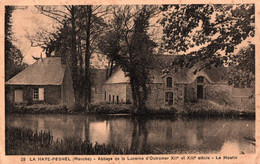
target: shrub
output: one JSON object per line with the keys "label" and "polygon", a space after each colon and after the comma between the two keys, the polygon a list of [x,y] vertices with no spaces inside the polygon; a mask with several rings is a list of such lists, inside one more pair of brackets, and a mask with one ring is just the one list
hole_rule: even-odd
{"label": "shrub", "polygon": [[6,113],[44,113],[48,114],[53,113],[51,114],[58,113],[69,113],[70,111],[67,106],[63,105],[58,105],[40,104],[34,104],[32,105],[26,106],[22,105],[18,105],[11,107],[13,108],[6,107]]}
{"label": "shrub", "polygon": [[132,109],[131,111],[131,107],[130,105],[122,104],[99,104],[95,105],[91,105],[89,108],[88,113],[91,114],[127,114],[131,113]]}

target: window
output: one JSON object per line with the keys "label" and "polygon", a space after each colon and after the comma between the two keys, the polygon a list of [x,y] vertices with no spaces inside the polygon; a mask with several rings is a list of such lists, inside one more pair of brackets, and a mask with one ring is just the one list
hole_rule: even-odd
{"label": "window", "polygon": [[169,106],[173,104],[173,93],[171,92],[166,92],[165,95],[165,103],[168,107]]}
{"label": "window", "polygon": [[115,96],[113,94],[113,104],[114,102],[115,98],[114,100]]}
{"label": "window", "polygon": [[111,95],[109,95],[109,102],[111,102]]}
{"label": "window", "polygon": [[203,85],[197,85],[197,99],[203,99],[204,98]]}
{"label": "window", "polygon": [[34,88],[33,91],[33,100],[37,100],[42,101],[44,100],[44,88]]}
{"label": "window", "polygon": [[197,83],[204,83],[204,77],[200,76],[197,78]]}
{"label": "window", "polygon": [[33,91],[33,100],[38,100],[39,98],[39,92],[38,88],[34,88]]}
{"label": "window", "polygon": [[204,81],[205,78],[201,76],[200,76],[198,77],[197,78],[197,99],[203,99],[204,98],[204,94],[203,87],[205,80]]}
{"label": "window", "polygon": [[119,96],[117,94],[117,99],[116,100],[118,104],[119,102]]}
{"label": "window", "polygon": [[172,77],[167,77],[166,82],[166,86],[170,88],[172,87]]}
{"label": "window", "polygon": [[106,92],[105,90],[104,96],[104,100],[106,100]]}

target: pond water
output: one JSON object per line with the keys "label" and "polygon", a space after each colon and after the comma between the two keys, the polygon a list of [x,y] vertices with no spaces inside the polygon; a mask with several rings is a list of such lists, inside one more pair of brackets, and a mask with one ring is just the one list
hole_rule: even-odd
{"label": "pond water", "polygon": [[144,152],[148,150],[155,154],[158,153],[169,153],[173,154],[188,153],[222,153],[226,154],[255,153],[255,146],[250,139],[255,138],[255,120],[235,119],[219,119],[209,118],[205,119],[197,118],[190,119],[186,118],[165,119],[159,118],[151,118],[147,119],[127,116],[97,116],[75,115],[67,115],[57,114],[53,115],[43,114],[10,114],[6,116],[6,125],[10,126],[27,128],[40,131],[50,131],[54,137],[54,139],[75,138],[94,143],[107,144],[112,144],[124,148],[133,149],[140,153]]}

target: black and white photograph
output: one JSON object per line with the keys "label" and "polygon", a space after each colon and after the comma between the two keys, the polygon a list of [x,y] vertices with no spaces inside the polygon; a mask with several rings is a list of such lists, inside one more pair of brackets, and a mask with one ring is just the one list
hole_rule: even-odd
{"label": "black and white photograph", "polygon": [[126,156],[128,161],[145,160],[146,155],[159,155],[149,157],[150,160],[157,160],[162,155],[179,155],[194,154],[220,154],[222,159],[231,160],[239,156],[256,154],[256,71],[255,3],[239,3],[230,4],[116,4],[112,5],[80,4],[70,5],[4,5],[4,98],[5,156],[13,156],[56,155],[78,155],[71,160],[86,160],[84,155],[92,155],[91,160],[110,162],[110,156],[100,157],[97,155],[143,155],[141,156]]}

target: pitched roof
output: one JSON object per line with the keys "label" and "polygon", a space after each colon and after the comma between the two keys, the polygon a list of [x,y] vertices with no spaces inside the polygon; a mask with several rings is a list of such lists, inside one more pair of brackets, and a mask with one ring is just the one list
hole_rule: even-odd
{"label": "pitched roof", "polygon": [[108,79],[104,84],[110,84],[125,83],[130,83],[130,81],[129,77],[125,76],[125,74],[121,68],[117,68],[116,70]]}
{"label": "pitched roof", "polygon": [[33,64],[29,66],[21,72],[6,82],[6,84],[11,85],[61,85],[63,80],[65,69],[65,65],[64,67],[61,63],[61,58],[59,57],[46,57],[48,58],[43,58],[43,60],[40,59]]}
{"label": "pitched roof", "polygon": [[[125,74],[121,68],[117,68],[115,72],[113,73],[111,77],[109,77],[107,81],[103,84],[109,84],[128,83],[126,84],[130,83],[130,78],[127,76]],[[164,83],[161,77],[161,74],[157,71],[154,70],[150,72],[152,73],[150,74],[151,78],[149,83]]]}
{"label": "pitched roof", "polygon": [[[168,72],[174,76],[174,81],[177,83],[192,83],[199,76],[203,76],[211,83],[221,83],[226,82],[225,79],[226,76],[229,68],[223,67],[213,67],[210,69],[203,69],[195,74],[194,75],[194,70],[199,67],[201,63],[198,63],[194,65],[191,69],[185,68],[180,69],[176,73],[172,68],[172,62],[182,56],[183,55],[154,55],[155,58],[154,58],[156,65],[155,65],[151,75],[152,79],[151,78],[151,83],[163,83],[162,77],[167,74],[162,75],[162,70],[166,68],[169,68],[170,72]],[[129,77],[125,77],[125,74],[119,67],[105,83],[105,84],[120,83],[128,83],[130,82]]]}
{"label": "pitched roof", "polygon": [[[213,66],[209,69],[204,68],[204,69],[201,70],[194,73],[196,69],[200,68],[203,63],[202,62],[198,62],[191,68],[190,69],[185,67],[180,69],[175,72],[174,69],[170,70],[171,74],[175,76],[175,82],[178,83],[192,83],[197,77],[202,76],[206,78],[210,83],[225,83],[227,82],[226,79],[228,72],[230,68],[228,67],[221,66],[217,67]],[[167,75],[166,73],[165,75]]]}
{"label": "pitched roof", "polygon": [[229,67],[226,67],[220,66],[218,67],[213,67],[210,69],[206,69],[204,70],[212,81],[213,82],[215,83],[220,82],[225,82],[226,80],[227,75],[229,70]]}
{"label": "pitched roof", "polygon": [[181,55],[154,55],[154,59],[156,64],[154,69],[157,71],[163,72],[162,71],[163,69],[172,67],[172,64],[174,60],[180,56]]}

